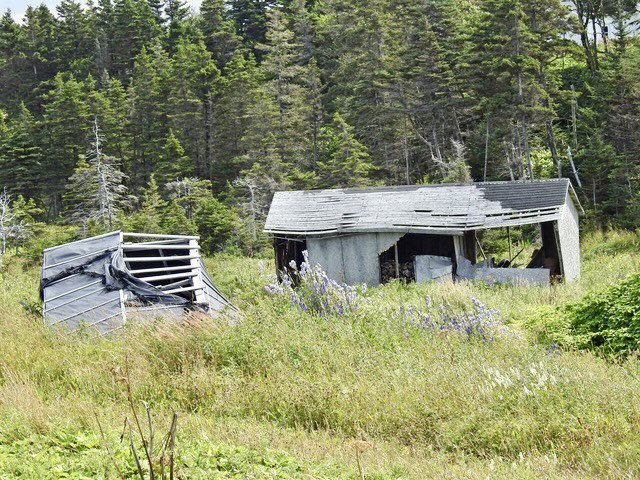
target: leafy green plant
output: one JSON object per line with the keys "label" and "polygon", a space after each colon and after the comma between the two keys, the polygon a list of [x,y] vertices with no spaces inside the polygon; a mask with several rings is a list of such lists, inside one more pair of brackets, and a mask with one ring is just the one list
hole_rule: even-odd
{"label": "leafy green plant", "polygon": [[585,348],[594,349],[604,353],[623,354],[640,349],[640,274],[634,274],[627,279],[608,289],[603,292],[589,294],[581,301],[564,308],[570,333],[575,337],[575,345],[579,348]]}

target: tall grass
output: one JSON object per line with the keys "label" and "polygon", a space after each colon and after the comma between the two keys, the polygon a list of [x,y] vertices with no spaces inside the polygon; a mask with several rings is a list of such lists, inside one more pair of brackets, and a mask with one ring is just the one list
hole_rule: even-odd
{"label": "tall grass", "polygon": [[[322,315],[300,310],[288,300],[266,294],[263,287],[272,280],[272,262],[223,256],[207,261],[215,281],[243,311],[239,322],[193,316],[184,324],[134,326],[115,339],[88,340],[54,333],[20,308],[18,299],[35,299],[37,271],[9,261],[0,283],[0,478],[57,478],[46,465],[54,463],[79,476],[118,478],[101,443],[95,415],[99,415],[117,457],[128,466],[124,473],[134,479],[135,469],[126,442],[120,443],[121,422],[130,407],[118,384],[117,374],[128,364],[133,398],[146,401],[157,415],[158,430],[167,430],[171,411],[179,411],[181,421],[176,442],[178,475],[193,478],[359,478],[356,450],[361,449],[361,465],[366,478],[586,478],[640,477],[640,447],[637,441],[640,422],[640,366],[635,358],[614,364],[588,353],[563,351],[538,343],[524,326],[535,311],[574,300],[588,291],[597,291],[640,267],[640,255],[634,234],[615,233],[590,235],[584,242],[583,281],[576,285],[560,285],[549,288],[483,287],[469,283],[421,285],[391,284],[368,291],[358,309],[344,314]],[[436,315],[440,305],[460,314],[473,308],[473,297],[494,310],[512,334],[496,334],[492,341],[448,330],[418,328],[401,313],[412,307]],[[18,458],[32,458],[29,466]]]}

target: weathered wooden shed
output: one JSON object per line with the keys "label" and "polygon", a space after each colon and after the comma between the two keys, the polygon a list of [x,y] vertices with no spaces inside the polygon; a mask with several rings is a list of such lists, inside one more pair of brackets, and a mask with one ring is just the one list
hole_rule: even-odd
{"label": "weathered wooden shed", "polygon": [[201,258],[197,236],[143,234],[116,231],[45,249],[44,250],[41,281],[41,293],[45,323],[62,326],[71,331],[83,328],[95,330],[99,334],[105,334],[119,329],[131,318],[141,319],[160,316],[180,316],[188,310],[197,310],[207,313],[214,314],[231,305],[217,288],[207,273]]}
{"label": "weathered wooden shed", "polygon": [[[300,264],[303,250],[308,251],[310,261],[321,265],[330,277],[337,281],[352,284],[365,283],[375,286],[383,281],[383,264],[394,261],[397,274],[402,263],[413,262],[416,279],[421,280],[451,277],[477,279],[489,282],[502,282],[548,284],[552,278],[572,281],[580,276],[579,219],[580,204],[568,179],[543,180],[335,189],[304,191],[282,191],[275,194],[266,220],[265,231],[273,236],[277,270],[282,271],[293,261]],[[526,268],[495,268],[490,264],[476,262],[479,230],[527,225],[539,225],[541,246]]]}

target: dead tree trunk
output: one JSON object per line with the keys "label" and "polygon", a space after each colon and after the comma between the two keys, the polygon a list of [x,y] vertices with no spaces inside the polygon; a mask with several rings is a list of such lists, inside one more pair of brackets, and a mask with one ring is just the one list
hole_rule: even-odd
{"label": "dead tree trunk", "polygon": [[558,178],[562,178],[562,171],[560,158],[558,154],[557,149],[555,138],[553,131],[553,126],[551,120],[546,122],[546,130],[550,149],[553,161],[557,166]]}

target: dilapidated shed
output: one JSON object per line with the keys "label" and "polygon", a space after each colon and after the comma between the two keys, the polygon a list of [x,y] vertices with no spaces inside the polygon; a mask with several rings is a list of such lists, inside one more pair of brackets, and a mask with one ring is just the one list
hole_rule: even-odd
{"label": "dilapidated shed", "polygon": [[50,248],[44,250],[41,281],[41,293],[45,323],[59,325],[71,331],[87,327],[102,335],[119,329],[131,318],[146,318],[160,316],[180,316],[188,310],[199,310],[213,315],[231,304],[219,291],[207,273],[201,258],[197,236],[142,234],[116,231]]}
{"label": "dilapidated shed", "polygon": [[[308,251],[310,261],[321,265],[332,279],[349,284],[365,283],[376,286],[385,279],[385,266],[394,265],[394,276],[400,277],[404,265],[411,265],[413,279],[469,278],[489,282],[502,282],[548,284],[553,279],[575,280],[580,274],[579,229],[578,215],[581,208],[569,179],[543,180],[335,189],[304,191],[282,191],[275,194],[266,220],[265,231],[273,236],[278,271],[286,270],[291,261],[301,263],[303,251]],[[477,263],[477,253],[481,248],[476,232],[488,229],[517,227],[523,225],[538,225],[541,245],[525,268],[500,268],[487,261]]]}

